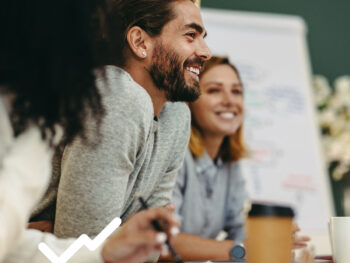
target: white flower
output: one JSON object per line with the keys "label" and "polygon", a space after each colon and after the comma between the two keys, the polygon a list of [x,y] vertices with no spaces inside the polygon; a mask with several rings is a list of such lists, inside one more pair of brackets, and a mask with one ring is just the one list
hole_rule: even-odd
{"label": "white flower", "polygon": [[350,76],[340,76],[342,77],[338,77],[334,82],[335,92],[341,96],[348,96],[348,100],[350,100]]}
{"label": "white flower", "polygon": [[346,125],[346,121],[344,119],[340,118],[336,118],[334,122],[332,123],[330,127],[330,131],[332,136],[339,136],[345,129]]}
{"label": "white flower", "polygon": [[329,163],[335,160],[333,155],[332,154],[331,148],[334,142],[334,138],[333,138],[329,136],[324,136],[322,140],[322,143],[324,151],[324,156],[327,162],[328,163]]}
{"label": "white flower", "polygon": [[344,129],[344,132],[342,132],[350,135],[350,122],[346,122]]}
{"label": "white flower", "polygon": [[341,158],[342,163],[343,163],[349,166],[350,169],[349,163],[350,165],[350,150],[349,148],[345,148],[345,150],[343,156]]}
{"label": "white flower", "polygon": [[330,99],[330,103],[332,106],[333,104],[336,109],[346,108],[349,108],[350,106],[350,92],[349,94],[345,93],[335,93],[333,97]]}
{"label": "white flower", "polygon": [[337,78],[334,84],[335,88],[333,93],[326,78],[321,76],[316,76],[314,79],[314,86],[316,102],[319,110],[318,120],[324,134],[322,136],[322,141],[326,160],[329,164],[334,161],[338,162],[339,164],[333,171],[332,175],[335,180],[341,180],[343,176],[349,173],[350,169],[350,76],[344,76]]}
{"label": "white flower", "polygon": [[318,117],[320,123],[322,127],[327,126],[331,126],[332,123],[336,121],[336,113],[333,109],[329,108],[327,108],[327,109],[321,112],[320,113]]}
{"label": "white flower", "polygon": [[337,142],[341,147],[342,148],[341,153],[338,157],[338,160],[342,161],[340,162],[347,165],[350,163],[350,147],[345,147],[348,145],[350,145],[350,133],[342,133],[337,140]]}
{"label": "white flower", "polygon": [[321,105],[326,102],[331,93],[331,89],[328,81],[325,77],[320,75],[316,75],[314,78],[314,82],[315,100],[317,104],[317,105]]}
{"label": "white flower", "polygon": [[337,111],[342,111],[350,108],[350,92],[349,94],[345,94],[335,93],[330,97],[328,101],[328,105],[327,106]]}
{"label": "white flower", "polygon": [[350,133],[342,133],[337,140],[345,144],[349,144],[350,142]]}
{"label": "white flower", "polygon": [[339,165],[334,169],[333,174],[332,173],[334,179],[337,181],[341,180],[344,176],[349,170],[350,167],[344,164],[341,164]]}
{"label": "white flower", "polygon": [[332,141],[334,142],[330,144],[327,153],[326,153],[329,161],[339,161],[341,157],[343,154],[343,145],[337,141]]}

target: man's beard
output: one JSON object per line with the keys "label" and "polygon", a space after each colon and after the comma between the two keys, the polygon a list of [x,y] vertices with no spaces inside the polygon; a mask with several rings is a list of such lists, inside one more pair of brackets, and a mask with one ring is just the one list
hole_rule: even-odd
{"label": "man's beard", "polygon": [[192,84],[187,84],[185,78],[185,71],[186,65],[201,65],[203,64],[202,60],[198,58],[190,60],[186,60],[183,66],[180,61],[179,56],[172,50],[166,50],[162,44],[156,43],[155,49],[153,57],[153,63],[150,69],[150,74],[154,83],[159,90],[165,90],[165,95],[167,100],[172,102],[181,101],[192,102],[196,100],[200,95],[200,90],[198,81],[194,79]]}

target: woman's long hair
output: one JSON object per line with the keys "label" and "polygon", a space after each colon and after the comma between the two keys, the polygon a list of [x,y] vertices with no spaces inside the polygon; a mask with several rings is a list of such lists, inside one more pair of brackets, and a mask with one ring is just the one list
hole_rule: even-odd
{"label": "woman's long hair", "polygon": [[[219,156],[225,162],[237,161],[246,156],[246,150],[243,139],[243,125],[241,125],[235,133],[230,136],[225,137],[219,151]],[[191,131],[191,135],[189,145],[189,147],[193,155],[197,158],[203,155],[205,148],[203,141],[202,132],[200,128],[196,123],[192,115]],[[200,77],[204,75],[208,70],[216,66],[221,65],[228,65],[234,70],[237,75],[239,80],[241,81],[239,73],[236,67],[231,63],[227,57],[219,57],[213,56],[210,60],[206,61],[200,74]]]}
{"label": "woman's long hair", "polygon": [[41,130],[43,139],[51,139],[55,133],[55,125],[60,125],[64,131],[66,143],[70,141],[78,134],[84,136],[84,124],[87,114],[91,115],[99,124],[104,113],[100,94],[95,83],[94,69],[105,64],[113,45],[110,43],[106,3],[102,0],[55,0],[51,1],[43,0],[6,0],[0,6],[0,92],[13,95],[11,118],[16,137],[31,124],[37,125]]}

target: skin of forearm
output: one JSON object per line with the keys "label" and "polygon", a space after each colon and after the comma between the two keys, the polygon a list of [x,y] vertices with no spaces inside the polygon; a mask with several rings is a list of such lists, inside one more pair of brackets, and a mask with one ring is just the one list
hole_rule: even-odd
{"label": "skin of forearm", "polygon": [[[234,242],[232,240],[218,241],[217,240],[204,238],[184,233],[180,233],[172,240],[172,244],[174,248],[184,261],[205,260],[230,260],[230,251],[233,246]],[[160,259],[163,260],[170,260],[173,258],[169,255],[167,256],[161,256]]]}

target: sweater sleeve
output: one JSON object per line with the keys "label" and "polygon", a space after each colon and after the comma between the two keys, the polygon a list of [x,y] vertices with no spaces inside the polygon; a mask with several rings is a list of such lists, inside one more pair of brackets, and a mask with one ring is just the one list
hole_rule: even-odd
{"label": "sweater sleeve", "polygon": [[153,193],[149,200],[147,201],[150,207],[158,207],[167,205],[171,203],[172,198],[172,194],[174,187],[176,179],[177,174],[180,167],[179,167],[172,169],[164,174],[161,179],[161,180],[158,184],[157,188]]}
{"label": "sweater sleeve", "polygon": [[[57,256],[61,256],[64,251],[76,240],[74,239],[60,239],[51,234],[42,232],[35,230],[25,230],[23,236],[18,245],[14,247],[11,251],[5,258],[3,263],[21,263],[25,262],[38,263],[48,263],[51,261],[38,249],[38,245],[43,241]],[[88,250],[85,246],[81,247],[72,257],[68,262],[73,263],[101,263],[103,262],[101,254],[102,244],[96,250],[92,251]]]}
{"label": "sweater sleeve", "polygon": [[0,223],[1,227],[0,236],[0,263],[4,256],[21,238],[31,211],[46,189],[50,173],[50,162],[52,155],[47,143],[42,140],[39,128],[32,127],[15,139],[9,144],[3,157],[0,161]]}
{"label": "sweater sleeve", "polygon": [[172,202],[172,198],[173,190],[175,186],[176,180],[177,175],[179,171],[183,164],[184,158],[188,144],[190,133],[190,113],[188,107],[183,103],[168,103],[168,109],[175,108],[177,110],[168,112],[173,112],[172,114],[176,115],[176,118],[172,118],[174,125],[173,134],[169,134],[169,138],[168,143],[172,143],[166,146],[173,151],[169,151],[168,168],[165,174],[161,178],[156,190],[152,195],[148,201],[149,205],[152,207],[157,207],[166,205]]}
{"label": "sweater sleeve", "polygon": [[53,232],[60,237],[76,237],[83,233],[92,236],[97,235],[114,217],[121,217],[122,210],[124,205],[129,176],[132,172],[136,161],[150,132],[150,126],[153,119],[153,113],[148,112],[153,109],[150,99],[148,105],[143,96],[137,93],[130,87],[125,87],[126,83],[121,83],[115,79],[111,79],[107,86],[111,87],[103,95],[103,101],[106,112],[98,132],[95,122],[91,120],[87,122],[89,144],[78,138],[64,149],[61,165],[61,177],[57,195],[56,218]]}

